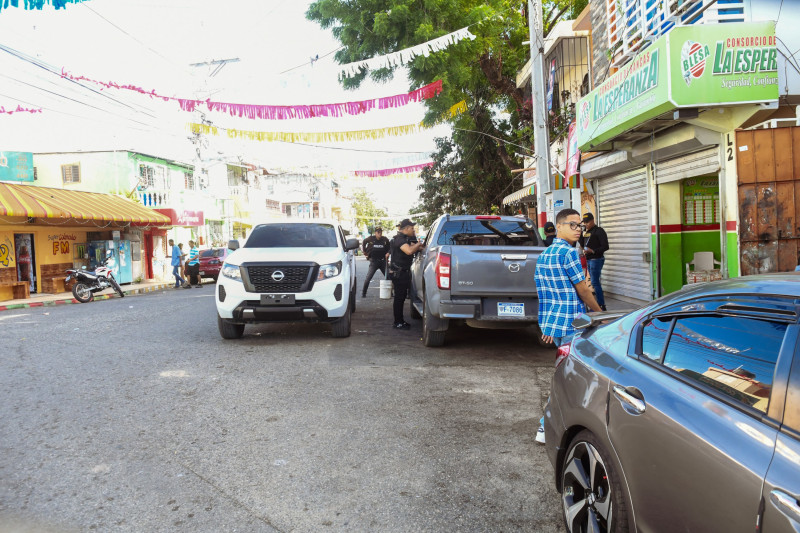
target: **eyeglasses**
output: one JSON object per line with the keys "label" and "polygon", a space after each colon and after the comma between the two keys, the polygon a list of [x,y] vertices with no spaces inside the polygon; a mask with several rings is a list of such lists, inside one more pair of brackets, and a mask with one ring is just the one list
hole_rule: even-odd
{"label": "eyeglasses", "polygon": [[574,230],[578,229],[582,230],[586,228],[585,224],[581,223],[573,222],[564,222],[558,224],[563,225],[569,225],[570,229]]}

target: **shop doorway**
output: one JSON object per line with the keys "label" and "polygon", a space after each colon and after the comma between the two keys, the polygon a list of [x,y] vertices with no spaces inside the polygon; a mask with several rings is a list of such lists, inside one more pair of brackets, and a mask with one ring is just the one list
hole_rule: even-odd
{"label": "shop doorway", "polygon": [[36,264],[34,244],[34,235],[29,233],[19,234],[14,234],[16,258],[17,281],[24,281],[30,283],[30,293],[33,294],[37,292],[36,287]]}
{"label": "shop doorway", "polygon": [[152,262],[153,256],[153,234],[147,231],[144,235],[145,244],[144,249],[145,277],[147,279],[154,279]]}

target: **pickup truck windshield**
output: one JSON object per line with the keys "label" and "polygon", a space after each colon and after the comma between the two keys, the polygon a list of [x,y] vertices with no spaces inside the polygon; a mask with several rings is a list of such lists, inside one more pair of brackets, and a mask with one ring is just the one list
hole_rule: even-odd
{"label": "pickup truck windshield", "polygon": [[246,242],[243,248],[330,248],[338,246],[335,229],[331,224],[309,223],[296,223],[290,224],[277,223],[273,224],[263,224],[255,227]]}
{"label": "pickup truck windshield", "polygon": [[453,220],[445,222],[437,240],[437,245],[478,245],[491,246],[495,245],[538,246],[539,242],[535,229],[525,229],[524,221],[480,220]]}

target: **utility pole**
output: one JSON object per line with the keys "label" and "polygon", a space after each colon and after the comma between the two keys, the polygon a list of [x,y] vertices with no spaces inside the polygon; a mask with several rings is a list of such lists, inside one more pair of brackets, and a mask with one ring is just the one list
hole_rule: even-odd
{"label": "utility pole", "polygon": [[543,10],[541,0],[528,0],[529,31],[531,62],[531,78],[534,136],[534,150],[536,158],[537,201],[538,221],[539,227],[543,227],[546,217],[546,206],[545,193],[551,192],[551,177],[549,151],[549,133],[547,123],[546,98],[544,76]]}

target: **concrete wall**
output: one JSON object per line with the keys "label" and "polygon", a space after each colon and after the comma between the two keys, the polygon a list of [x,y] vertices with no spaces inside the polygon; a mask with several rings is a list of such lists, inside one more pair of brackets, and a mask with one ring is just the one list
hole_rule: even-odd
{"label": "concrete wall", "polygon": [[604,0],[590,0],[590,12],[592,28],[592,63],[591,68],[593,79],[592,88],[596,87],[605,80],[608,75],[610,61],[607,54],[608,48],[607,23],[607,17],[605,4]]}

